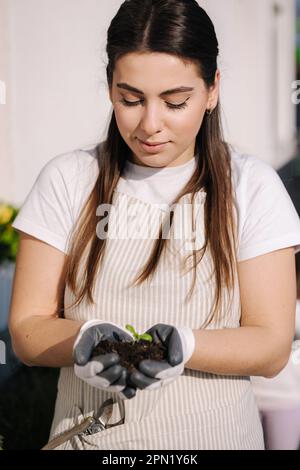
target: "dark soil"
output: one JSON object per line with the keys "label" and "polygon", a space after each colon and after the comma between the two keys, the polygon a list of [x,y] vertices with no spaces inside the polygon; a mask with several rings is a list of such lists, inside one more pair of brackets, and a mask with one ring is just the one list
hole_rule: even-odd
{"label": "dark soil", "polygon": [[93,351],[92,356],[94,356],[114,352],[120,356],[120,364],[124,367],[131,373],[137,370],[139,363],[143,360],[148,359],[160,361],[167,360],[167,348],[160,343],[155,343],[144,340],[141,340],[137,342],[115,342],[106,340],[102,340]]}

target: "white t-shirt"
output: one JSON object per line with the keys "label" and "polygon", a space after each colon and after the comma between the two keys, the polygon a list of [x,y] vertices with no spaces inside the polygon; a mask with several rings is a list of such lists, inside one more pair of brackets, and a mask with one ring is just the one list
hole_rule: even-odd
{"label": "white t-shirt", "polygon": [[[295,246],[295,253],[300,251],[300,220],[293,204],[278,174],[271,166],[254,156],[237,154],[232,150],[231,157],[233,183],[236,195],[236,206],[238,218],[238,247],[237,260],[242,261],[279,249],[291,246]],[[99,172],[95,149],[80,149],[59,155],[50,160],[41,170],[31,190],[27,196],[13,224],[14,228],[27,233],[68,254],[70,237],[80,211],[93,188]],[[162,208],[171,203],[193,174],[198,156],[183,165],[160,169],[140,166],[127,161],[126,170],[117,187],[117,191],[128,194],[152,204],[159,204]]]}

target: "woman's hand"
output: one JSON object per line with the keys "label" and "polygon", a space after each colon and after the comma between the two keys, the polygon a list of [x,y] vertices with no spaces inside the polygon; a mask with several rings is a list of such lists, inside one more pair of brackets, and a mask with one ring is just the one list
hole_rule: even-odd
{"label": "woman's hand", "polygon": [[127,387],[127,381],[129,374],[127,370],[120,365],[120,356],[116,353],[109,353],[92,357],[93,349],[98,345],[100,341],[107,340],[115,342],[120,341],[125,341],[132,342],[133,338],[131,334],[123,328],[111,323],[98,320],[90,320],[83,324],[76,339],[73,347],[74,369],[75,375],[90,385],[103,390],[118,393],[124,399],[134,398],[136,390],[132,385]]}
{"label": "woman's hand", "polygon": [[137,388],[141,389],[154,390],[170,383],[183,373],[185,364],[190,360],[195,348],[195,338],[192,329],[187,327],[177,327],[165,324],[156,324],[145,332],[152,336],[154,342],[161,342],[167,349],[167,361],[143,360],[139,365],[139,371],[131,374],[130,379],[131,383],[135,384]]}

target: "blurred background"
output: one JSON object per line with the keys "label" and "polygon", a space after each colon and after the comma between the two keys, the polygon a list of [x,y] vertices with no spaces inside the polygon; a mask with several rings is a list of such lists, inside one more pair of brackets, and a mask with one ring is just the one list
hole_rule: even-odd
{"label": "blurred background", "polygon": [[[110,106],[105,75],[106,60],[105,49],[107,29],[122,0],[0,0],[0,194],[0,341],[0,433],[3,449],[39,449],[47,442],[55,401],[58,370],[43,368],[30,368],[20,364],[11,349],[7,322],[18,237],[10,226],[42,167],[54,156],[78,148],[93,146],[105,137]],[[225,138],[240,152],[254,154],[271,165],[279,173],[300,215],[300,108],[292,97],[300,86],[296,82],[300,77],[300,0],[198,0],[214,21],[220,47],[219,66],[222,78],[221,97]]]}

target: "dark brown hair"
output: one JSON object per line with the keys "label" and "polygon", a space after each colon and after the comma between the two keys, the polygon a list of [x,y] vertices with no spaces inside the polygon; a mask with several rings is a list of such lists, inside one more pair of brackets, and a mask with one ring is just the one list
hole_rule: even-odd
{"label": "dark brown hair", "polygon": [[[109,26],[107,41],[108,64],[106,69],[108,86],[111,90],[113,79],[113,74],[117,60],[125,54],[157,52],[172,54],[186,62],[194,63],[208,90],[214,85],[217,68],[218,42],[213,24],[206,12],[193,0],[128,0],[123,3]],[[190,194],[193,202],[196,193],[201,189],[206,192],[204,211],[205,225],[205,242],[201,250],[194,250],[192,254],[194,271],[193,288],[196,280],[196,266],[201,260],[206,250],[210,251],[214,266],[214,274],[216,282],[216,292],[214,306],[207,320],[209,324],[218,310],[223,284],[230,290],[233,285],[236,260],[236,226],[234,218],[231,173],[230,149],[223,139],[219,103],[210,115],[205,115],[202,125],[196,138],[195,153],[199,155],[198,163],[195,173],[173,203],[177,203],[183,195]],[[96,228],[99,219],[96,215],[96,209],[101,204],[112,204],[114,191],[123,172],[126,161],[130,155],[130,150],[119,132],[114,113],[112,113],[106,140],[96,147],[99,169],[99,175],[95,185],[81,213],[73,236],[68,259],[66,282],[75,294],[77,305],[86,295],[89,303],[94,303],[92,294],[97,270],[103,258],[106,241],[97,237]],[[147,263],[135,283],[140,284],[155,271],[168,240],[161,238],[162,226],[158,237],[155,242]],[[80,288],[76,281],[84,251],[89,248]],[[171,225],[174,217],[171,211]]]}
{"label": "dark brown hair", "polygon": [[299,299],[300,301],[300,252],[299,252],[295,254],[296,269],[296,273],[297,291],[297,299]]}

